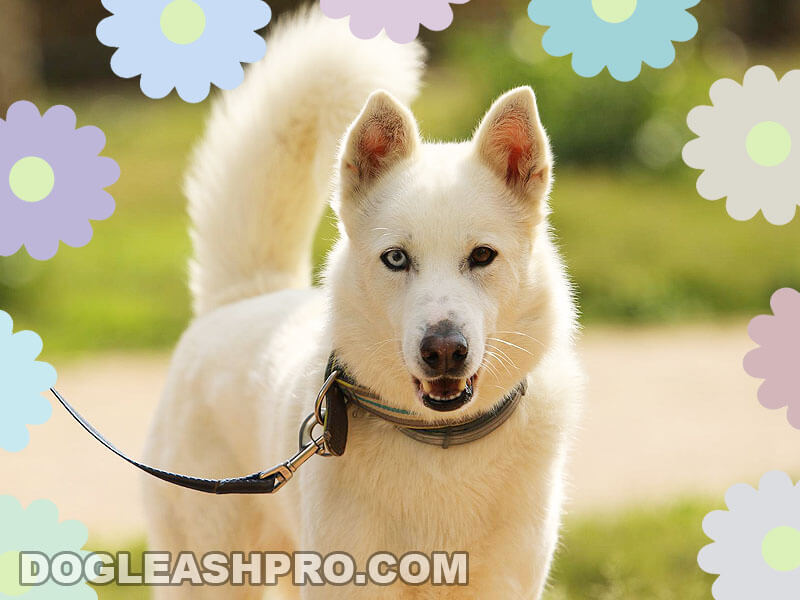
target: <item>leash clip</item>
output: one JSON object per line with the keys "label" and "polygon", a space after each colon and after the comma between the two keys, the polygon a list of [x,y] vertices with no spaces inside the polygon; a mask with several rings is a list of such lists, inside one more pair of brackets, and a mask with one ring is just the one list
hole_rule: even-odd
{"label": "leash clip", "polygon": [[260,479],[266,479],[276,475],[276,483],[273,491],[277,491],[287,483],[294,475],[298,468],[306,462],[312,457],[323,452],[324,446],[321,438],[312,439],[308,444],[301,448],[299,452],[283,463],[272,469],[261,474]]}

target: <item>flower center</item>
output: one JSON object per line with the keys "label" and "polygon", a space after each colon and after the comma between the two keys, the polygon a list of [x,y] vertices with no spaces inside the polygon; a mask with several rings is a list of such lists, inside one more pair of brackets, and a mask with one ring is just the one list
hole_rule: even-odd
{"label": "flower center", "polygon": [[18,198],[26,202],[36,203],[47,198],[53,190],[55,182],[55,176],[52,168],[48,162],[41,158],[34,156],[28,156],[17,161],[13,166],[9,175],[9,182],[11,190]]}
{"label": "flower center", "polygon": [[787,159],[791,151],[792,145],[792,139],[786,128],[777,122],[765,121],[754,126],[750,131],[747,137],[746,144],[747,153],[753,161],[762,166],[770,167],[779,165]]}
{"label": "flower center", "polygon": [[206,24],[206,16],[202,8],[196,3],[191,0],[175,0],[167,5],[162,13],[160,23],[163,34],[171,41],[176,44],[183,45],[191,44],[201,37],[205,30]]}
{"label": "flower center", "polygon": [[637,0],[592,0],[592,7],[597,16],[604,21],[611,23],[620,23],[629,19],[634,13],[637,7]]}
{"label": "flower center", "polygon": [[10,551],[0,554],[0,594],[11,597],[22,596],[35,588],[32,587],[24,587],[19,584],[20,564],[20,553],[16,551]]}
{"label": "flower center", "polygon": [[767,533],[762,542],[762,555],[768,566],[777,571],[792,571],[800,567],[800,531],[792,527],[782,526],[773,529]]}

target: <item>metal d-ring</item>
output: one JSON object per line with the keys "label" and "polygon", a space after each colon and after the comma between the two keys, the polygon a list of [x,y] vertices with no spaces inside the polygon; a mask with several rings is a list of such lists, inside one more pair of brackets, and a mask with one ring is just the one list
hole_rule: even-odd
{"label": "metal d-ring", "polygon": [[317,396],[313,415],[316,419],[316,423],[324,427],[324,401],[327,393],[334,383],[339,374],[339,370],[333,370],[325,381]]}

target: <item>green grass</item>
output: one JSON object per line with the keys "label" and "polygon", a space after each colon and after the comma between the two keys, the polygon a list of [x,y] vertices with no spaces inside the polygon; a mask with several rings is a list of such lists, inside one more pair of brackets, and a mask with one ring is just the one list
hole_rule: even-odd
{"label": "green grass", "polygon": [[[691,501],[657,508],[591,516],[568,520],[564,528],[562,543],[551,575],[551,586],[544,600],[704,600],[709,597],[714,577],[701,572],[696,562],[697,551],[711,541],[702,533],[700,525],[705,514],[715,507],[709,502]],[[146,588],[105,586],[99,589],[100,600],[147,600],[151,596]],[[92,550],[116,551],[124,549],[140,556],[145,547],[143,540],[122,548],[106,544],[89,545]],[[134,573],[138,569],[140,562],[134,561]]]}
{"label": "green grass", "polygon": [[702,519],[714,506],[706,502],[692,500],[654,509],[639,509],[619,514],[597,515],[566,522],[562,547],[557,556],[551,579],[552,586],[545,600],[704,600],[709,597],[714,577],[703,573],[698,567],[696,559],[699,549],[711,542],[701,531]]}
{"label": "green grass", "polygon": [[784,227],[771,226],[760,215],[748,222],[736,222],[727,215],[723,201],[709,202],[696,195],[693,171],[669,178],[644,173],[582,172],[568,170],[560,172],[553,195],[554,223],[573,277],[577,283],[582,307],[587,321],[656,322],[758,314],[767,310],[769,297],[779,287],[800,285],[800,264],[794,251],[800,232],[800,223],[796,221]]}
{"label": "green grass", "polygon": [[[123,169],[120,181],[110,189],[117,202],[117,211],[109,220],[96,223],[93,241],[85,248],[73,249],[63,245],[54,259],[43,263],[28,258],[24,251],[0,261],[0,306],[14,316],[17,328],[32,328],[45,339],[46,357],[116,349],[161,349],[171,347],[189,319],[189,300],[186,288],[186,264],[190,250],[180,179],[191,147],[200,132],[206,107],[186,105],[174,99],[156,102],[134,96],[107,95],[100,91],[91,99],[52,92],[51,101],[68,103],[78,112],[80,125],[97,124],[108,134],[107,155],[116,159]],[[558,169],[552,204],[559,238],[579,292],[586,321],[646,322],[755,314],[767,310],[769,295],[780,286],[800,286],[800,262],[793,251],[800,229],[798,220],[785,227],[770,226],[761,216],[742,224],[727,217],[723,201],[712,203],[699,198],[693,186],[697,173],[684,168],[661,174],[628,168],[566,166]],[[446,81],[430,87],[417,107],[424,130],[443,130],[439,108],[450,103],[458,108],[464,85]],[[335,235],[330,220],[325,220],[316,248],[317,262]]]}

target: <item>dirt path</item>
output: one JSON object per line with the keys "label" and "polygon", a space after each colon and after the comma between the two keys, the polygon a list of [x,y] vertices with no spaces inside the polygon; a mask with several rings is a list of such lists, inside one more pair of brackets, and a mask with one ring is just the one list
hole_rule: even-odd
{"label": "dirt path", "polygon": [[577,510],[609,507],[669,498],[681,493],[712,494],[722,502],[727,487],[740,481],[756,485],[764,471],[779,469],[795,474],[800,471],[800,433],[786,422],[785,410],[769,411],[759,405],[755,394],[761,382],[748,376],[741,367],[744,355],[755,346],[746,333],[747,322],[733,327],[656,329],[625,331],[600,329],[586,333],[583,356],[590,379],[583,429],[573,456],[573,504]]}
{"label": "dirt path", "polygon": [[[759,383],[742,372],[741,358],[752,346],[744,324],[737,327],[629,330],[589,329],[583,342],[583,355],[589,375],[589,391],[582,431],[573,455],[571,496],[573,511],[599,510],[668,498],[687,493],[715,494],[720,499],[729,485],[743,480],[754,485],[763,472],[775,468],[800,473],[800,433],[788,425],[782,412],[761,409],[754,396]],[[25,504],[37,498],[50,498],[60,507],[62,518],[75,518],[85,522],[98,537],[112,542],[141,534],[143,521],[139,488],[139,474],[99,447],[59,408],[47,425],[33,427],[30,446],[18,455],[0,454],[1,493],[12,493]],[[167,357],[113,356],[60,367],[59,387],[101,431],[123,450],[140,455],[148,422],[164,380]]]}

